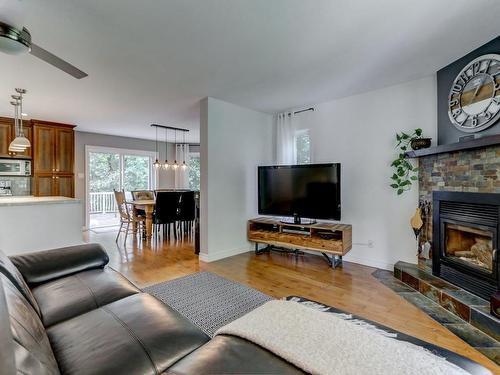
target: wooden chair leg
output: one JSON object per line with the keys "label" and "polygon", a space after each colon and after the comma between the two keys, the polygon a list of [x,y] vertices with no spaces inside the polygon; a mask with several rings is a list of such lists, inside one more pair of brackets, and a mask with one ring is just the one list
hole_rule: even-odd
{"label": "wooden chair leg", "polygon": [[122,230],[123,224],[123,222],[121,222],[120,225],[120,227],[116,237],[115,242],[118,242],[119,236]]}

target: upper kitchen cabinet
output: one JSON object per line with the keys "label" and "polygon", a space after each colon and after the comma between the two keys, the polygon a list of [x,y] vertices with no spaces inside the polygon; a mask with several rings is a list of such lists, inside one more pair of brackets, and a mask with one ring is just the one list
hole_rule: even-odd
{"label": "upper kitchen cabinet", "polygon": [[[0,158],[13,158],[32,159],[32,147],[27,148],[24,153],[15,153],[8,150],[9,146],[12,141],[16,136],[16,132],[14,124],[14,120],[10,118],[0,117]],[[30,121],[23,121],[23,131],[26,138],[33,144],[32,127]]]}
{"label": "upper kitchen cabinet", "polygon": [[34,174],[72,174],[74,163],[74,125],[59,124],[36,120],[32,120],[34,136],[34,156],[33,160],[34,166]]}

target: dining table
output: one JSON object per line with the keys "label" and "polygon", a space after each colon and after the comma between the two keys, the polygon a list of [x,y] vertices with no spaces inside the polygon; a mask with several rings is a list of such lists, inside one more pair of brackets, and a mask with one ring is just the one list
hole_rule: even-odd
{"label": "dining table", "polygon": [[[156,200],[133,200],[129,202],[133,208],[133,214],[135,218],[137,215],[137,210],[144,210],[146,217],[145,227],[146,225],[146,238],[149,239],[152,237],[153,229],[153,214],[156,204]],[[137,231],[137,223],[135,220],[133,224],[133,230],[135,234]]]}

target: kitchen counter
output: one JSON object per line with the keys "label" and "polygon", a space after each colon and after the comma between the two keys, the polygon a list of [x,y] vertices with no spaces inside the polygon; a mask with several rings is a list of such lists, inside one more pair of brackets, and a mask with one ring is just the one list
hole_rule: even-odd
{"label": "kitchen counter", "polygon": [[0,250],[9,255],[75,245],[83,243],[82,229],[83,225],[82,214],[82,203],[79,199],[60,197],[8,196],[10,197],[0,197],[0,215],[2,222],[0,229]]}
{"label": "kitchen counter", "polygon": [[45,197],[23,196],[6,196],[4,197],[0,197],[0,207],[5,206],[16,206],[21,205],[28,206],[26,205],[51,204],[78,204],[82,202],[78,199],[58,196],[54,197]]}

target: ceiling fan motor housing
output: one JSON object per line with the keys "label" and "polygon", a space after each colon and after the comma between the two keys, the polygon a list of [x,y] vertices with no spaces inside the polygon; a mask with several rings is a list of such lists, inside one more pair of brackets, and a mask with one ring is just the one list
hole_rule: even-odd
{"label": "ceiling fan motor housing", "polygon": [[31,47],[31,35],[25,27],[21,30],[15,28],[7,24],[0,22],[0,51],[12,55],[16,55],[24,53],[29,52]]}

